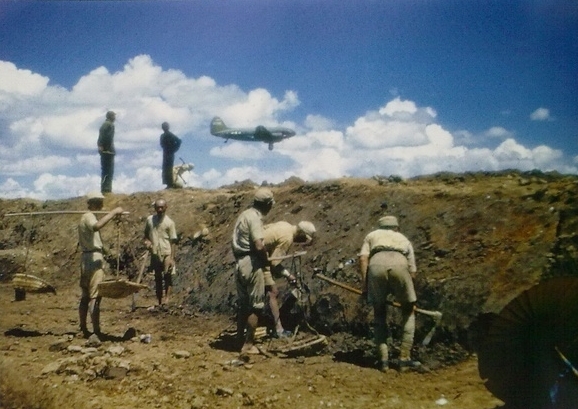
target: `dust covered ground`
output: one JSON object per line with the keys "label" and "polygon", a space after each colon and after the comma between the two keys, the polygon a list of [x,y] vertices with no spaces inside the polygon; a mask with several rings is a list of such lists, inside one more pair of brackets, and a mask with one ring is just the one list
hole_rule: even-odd
{"label": "dust covered ground", "polygon": [[[85,408],[153,408],[160,407],[187,408],[240,407],[244,406],[286,408],[359,408],[436,408],[435,401],[444,396],[456,408],[493,408],[501,402],[487,392],[477,374],[476,360],[472,357],[460,363],[428,373],[398,373],[394,371],[384,374],[372,368],[352,363],[336,361],[329,352],[303,357],[257,356],[247,364],[239,365],[238,354],[225,345],[214,345],[219,333],[231,323],[222,317],[202,314],[188,314],[185,309],[174,307],[167,311],[153,312],[141,307],[132,313],[130,299],[106,300],[103,304],[103,326],[111,337],[93,350],[86,349],[86,340],[76,336],[77,314],[75,307],[79,293],[76,288],[67,288],[57,295],[29,295],[25,302],[12,302],[12,289],[6,285],[1,288],[2,327],[3,335],[0,339],[2,391],[2,408],[57,408],[65,402],[67,406]],[[120,339],[131,326],[143,334],[151,334],[151,343]],[[138,300],[144,306],[154,304],[153,297]]]}
{"label": "dust covered ground", "polygon": [[[575,261],[578,243],[577,178],[563,175],[513,171],[487,174],[441,174],[404,181],[394,177],[376,177],[372,179],[344,179],[312,184],[293,179],[272,187],[277,203],[264,222],[310,220],[317,226],[318,236],[307,252],[294,267],[309,290],[302,304],[283,310],[287,328],[297,329],[298,339],[324,336],[327,342],[291,353],[278,352],[289,343],[263,337],[261,346],[265,353],[245,362],[239,361],[237,347],[226,334],[233,327],[236,298],[229,238],[237,215],[251,203],[255,185],[248,181],[215,190],[189,189],[107,196],[105,208],[121,206],[131,213],[117,225],[110,223],[101,232],[110,249],[108,276],[134,279],[141,264],[143,224],[154,200],[161,197],[169,202],[168,215],[175,220],[180,238],[176,257],[178,269],[174,295],[167,308],[151,309],[155,302],[152,277],[146,274],[144,282],[150,287],[135,298],[137,308],[132,310],[132,297],[116,300],[107,298],[102,301],[102,329],[107,335],[99,345],[89,345],[78,333],[78,268],[80,255],[76,248],[76,226],[81,215],[6,216],[10,213],[85,209],[84,198],[42,202],[30,200],[1,200],[0,232],[0,408],[54,408],[63,404],[85,408],[151,408],[274,407],[281,408],[360,407],[413,408],[457,407],[465,409],[502,407],[503,403],[486,389],[477,369],[475,321],[480,314],[496,313],[520,293],[547,277],[577,274]],[[425,364],[422,372],[377,372],[372,342],[372,311],[354,294],[313,277],[315,269],[350,286],[359,287],[355,259],[364,236],[375,227],[378,217],[387,213],[399,217],[402,232],[413,242],[418,265],[417,291],[419,307],[443,312],[443,318],[429,346],[419,344],[434,324],[430,317],[418,315],[414,356]],[[15,273],[27,273],[45,279],[57,288],[57,294],[27,294],[24,301],[15,301],[11,280]],[[396,310],[392,310],[390,326],[396,335]],[[210,234],[198,236],[204,227]],[[279,282],[283,295],[288,290]]]}

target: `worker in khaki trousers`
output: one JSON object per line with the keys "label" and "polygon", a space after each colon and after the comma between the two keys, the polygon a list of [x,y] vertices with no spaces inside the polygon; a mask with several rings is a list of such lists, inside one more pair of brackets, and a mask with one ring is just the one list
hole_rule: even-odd
{"label": "worker in khaki trousers", "polygon": [[374,309],[375,341],[378,350],[380,370],[384,372],[388,370],[390,365],[387,341],[387,295],[393,294],[397,302],[401,303],[403,332],[400,350],[400,358],[397,366],[402,371],[421,366],[421,362],[412,360],[410,356],[414,338],[415,326],[415,304],[417,299],[412,279],[417,271],[412,243],[400,232],[397,219],[393,216],[385,216],[380,218],[378,224],[379,228],[368,234],[365,238],[359,254],[359,271],[362,278],[364,293]]}

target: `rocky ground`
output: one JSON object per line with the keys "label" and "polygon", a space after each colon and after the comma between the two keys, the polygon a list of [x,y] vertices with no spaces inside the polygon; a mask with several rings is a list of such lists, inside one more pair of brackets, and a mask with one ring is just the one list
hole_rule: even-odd
{"label": "rocky ground", "polygon": [[[487,390],[477,370],[476,341],[480,335],[476,325],[481,314],[496,313],[525,290],[548,277],[578,275],[575,262],[578,242],[578,178],[537,172],[523,173],[511,171],[486,174],[443,174],[406,180],[394,176],[306,183],[293,178],[272,187],[277,202],[265,222],[310,220],[318,227],[317,239],[301,258],[284,263],[300,275],[302,284],[310,291],[296,306],[287,298],[284,311],[286,326],[297,330],[297,340],[325,337],[326,343],[288,353],[289,341],[261,339],[264,354],[242,363],[227,332],[233,323],[236,297],[232,272],[234,261],[228,244],[236,216],[249,205],[256,185],[247,181],[214,190],[190,189],[108,196],[104,205],[111,209],[118,204],[130,212],[119,224],[109,223],[101,233],[110,247],[108,276],[134,279],[141,264],[143,223],[155,198],[165,198],[179,231],[175,293],[168,307],[156,309],[150,274],[143,280],[151,289],[138,294],[134,311],[132,298],[104,299],[102,307],[103,329],[108,335],[97,344],[78,336],[77,302],[79,253],[76,248],[76,227],[80,214],[10,215],[29,212],[84,211],[84,198],[42,202],[30,200],[0,200],[0,312],[0,391],[0,408],[52,408],[63,404],[87,408],[160,407],[195,408],[230,407],[344,407],[433,408],[439,406],[494,409],[504,404]],[[418,264],[416,285],[420,307],[444,313],[430,345],[420,344],[435,322],[428,316],[418,315],[414,355],[424,363],[423,371],[406,373],[376,371],[372,342],[371,310],[352,293],[313,277],[316,270],[351,287],[360,287],[354,261],[364,236],[375,227],[377,219],[386,212],[399,218],[402,232],[414,243]],[[25,300],[15,301],[11,280],[15,273],[27,273],[45,279],[57,288],[57,295],[28,293]],[[392,309],[391,327],[396,334],[396,313]],[[280,282],[283,295],[288,289]]]}

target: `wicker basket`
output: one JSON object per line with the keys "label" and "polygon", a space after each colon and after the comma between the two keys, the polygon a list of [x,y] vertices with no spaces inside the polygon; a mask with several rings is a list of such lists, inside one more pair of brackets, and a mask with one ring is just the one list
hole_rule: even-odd
{"label": "wicker basket", "polygon": [[101,297],[117,299],[126,297],[133,294],[138,292],[143,289],[147,289],[148,285],[140,284],[124,280],[107,280],[102,282],[98,286],[98,293]]}
{"label": "wicker basket", "polygon": [[19,273],[14,275],[12,282],[12,284],[15,289],[33,293],[42,293],[51,292],[56,294],[56,289],[51,285],[44,280],[32,275]]}

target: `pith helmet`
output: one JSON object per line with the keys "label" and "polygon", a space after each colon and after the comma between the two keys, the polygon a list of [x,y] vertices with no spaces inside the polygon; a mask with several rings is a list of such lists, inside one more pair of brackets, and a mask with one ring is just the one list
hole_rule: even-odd
{"label": "pith helmet", "polygon": [[100,200],[104,200],[104,197],[102,193],[98,191],[92,191],[94,192],[89,192],[87,195],[87,201]]}
{"label": "pith helmet", "polygon": [[385,216],[381,218],[380,217],[378,224],[380,228],[393,227],[399,227],[398,222],[396,217],[394,216]]}
{"label": "pith helmet", "polygon": [[299,222],[297,227],[309,238],[313,238],[314,234],[316,233],[316,229],[313,223],[312,223],[308,221],[302,221],[300,222]]}
{"label": "pith helmet", "polygon": [[266,203],[267,202],[272,202],[274,201],[273,194],[271,190],[267,188],[259,188],[256,192],[254,197],[254,201]]}

